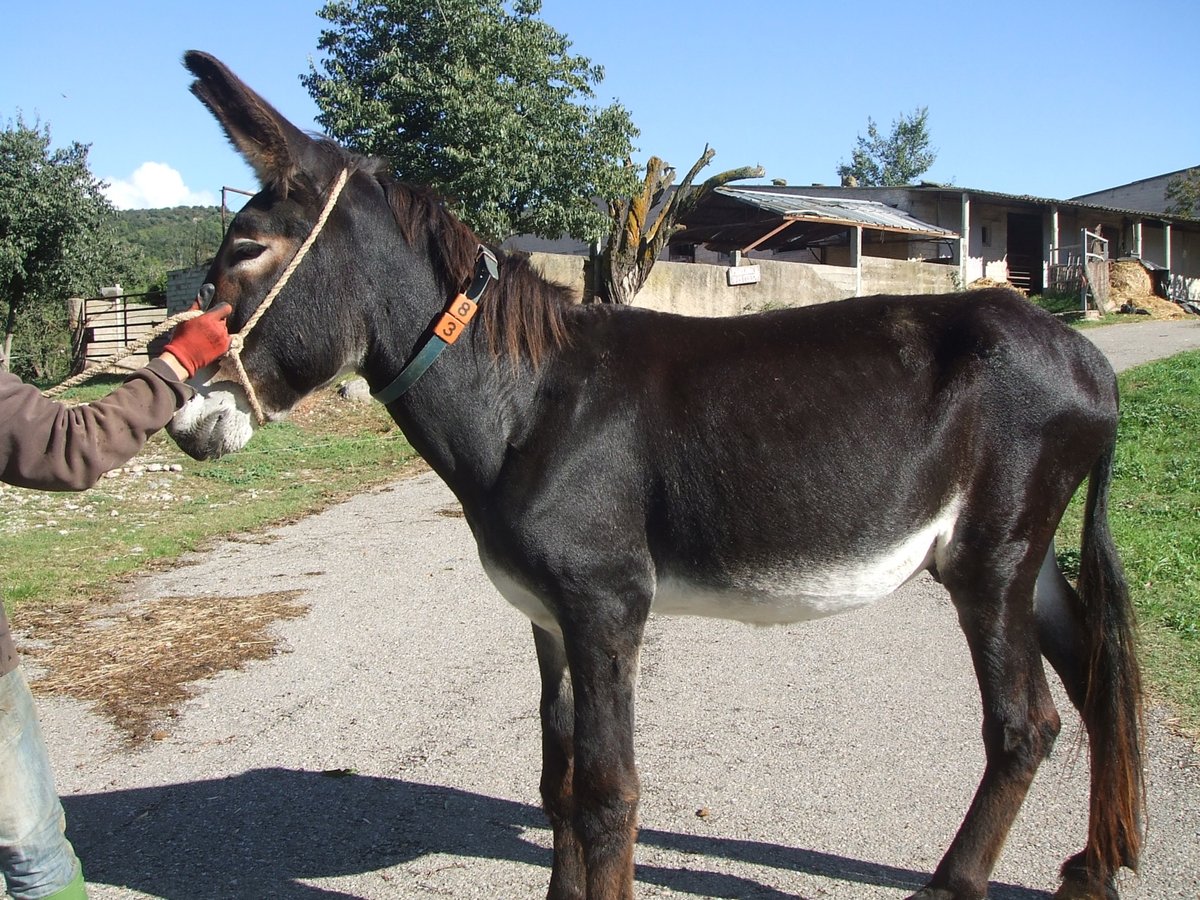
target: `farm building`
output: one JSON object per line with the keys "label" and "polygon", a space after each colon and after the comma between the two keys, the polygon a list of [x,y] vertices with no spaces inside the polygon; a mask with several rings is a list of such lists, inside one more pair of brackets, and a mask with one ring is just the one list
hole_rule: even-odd
{"label": "farm building", "polygon": [[[701,290],[711,294],[698,311],[710,314],[734,313],[778,302],[797,305],[879,292],[914,293],[948,291],[984,278],[1011,284],[1030,293],[1041,293],[1078,277],[1088,252],[1101,240],[1109,259],[1139,259],[1150,273],[1146,284],[1157,282],[1175,298],[1200,299],[1200,220],[1079,200],[1060,200],[925,183],[911,186],[870,188],[825,186],[729,185],[717,189],[688,216],[637,300],[639,305],[683,310],[683,297]],[[528,251],[585,256],[585,244],[520,238],[509,244]],[[579,282],[578,262],[538,258],[546,270],[562,280]],[[749,262],[755,269],[753,278],[743,278],[727,270]],[[719,271],[702,274],[682,268],[692,264]]]}
{"label": "farm building", "polygon": [[[945,244],[914,240],[901,243],[883,241],[878,248],[868,244],[863,252],[888,256],[900,254],[956,266],[963,285],[982,278],[1009,282],[1032,293],[1041,293],[1050,287],[1053,269],[1085,254],[1083,231],[1095,232],[1108,242],[1109,258],[1138,258],[1151,267],[1171,272],[1173,289],[1194,299],[1200,296],[1200,220],[1073,200],[1059,200],[932,184],[890,188],[813,187],[769,190],[824,199],[872,200],[893,207],[929,224],[956,231],[959,239],[950,242],[948,259]],[[749,194],[768,189],[751,187],[734,189]]]}

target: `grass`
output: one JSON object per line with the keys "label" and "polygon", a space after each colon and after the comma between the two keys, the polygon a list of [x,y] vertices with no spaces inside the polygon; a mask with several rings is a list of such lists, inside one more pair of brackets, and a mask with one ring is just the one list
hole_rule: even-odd
{"label": "grass", "polygon": [[[1122,405],[1119,439],[1110,507],[1111,526],[1124,562],[1140,623],[1143,663],[1153,695],[1177,708],[1186,730],[1200,733],[1200,444],[1200,353],[1194,351],[1132,369],[1121,375]],[[1083,497],[1078,496],[1063,521],[1058,544],[1065,568],[1077,559]]]}
{"label": "grass", "polygon": [[[57,494],[4,487],[0,492],[0,589],[8,609],[22,603],[51,604],[87,596],[104,599],[119,591],[121,580],[144,568],[170,561],[219,537],[263,528],[299,518],[335,501],[397,477],[416,455],[380,406],[337,400],[330,392],[300,410],[287,422],[261,427],[245,450],[220,460],[199,463],[188,458],[163,434],[154,436],[136,460],[147,468],[140,472],[124,470],[82,494]],[[91,384],[75,393],[72,399],[92,399],[111,390],[111,384]],[[178,465],[183,471],[148,471],[155,467]]]}
{"label": "grass", "polygon": [[1031,302],[1077,328],[1087,328],[1105,325],[1138,321],[1137,317],[1115,313],[1110,313],[1094,319],[1084,318],[1079,295],[1048,295],[1034,295],[1029,298]]}

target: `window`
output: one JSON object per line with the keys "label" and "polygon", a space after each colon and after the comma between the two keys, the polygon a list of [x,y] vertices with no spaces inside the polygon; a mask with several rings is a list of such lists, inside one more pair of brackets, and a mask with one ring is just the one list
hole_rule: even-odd
{"label": "window", "polygon": [[688,262],[693,263],[696,261],[695,244],[672,244],[669,248],[669,253],[668,260],[674,262]]}

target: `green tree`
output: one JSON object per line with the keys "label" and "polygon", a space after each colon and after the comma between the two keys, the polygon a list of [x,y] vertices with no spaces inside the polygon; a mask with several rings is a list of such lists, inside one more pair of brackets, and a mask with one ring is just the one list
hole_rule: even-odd
{"label": "green tree", "polygon": [[223,228],[220,207],[181,206],[169,208],[123,210],[118,212],[115,226],[118,236],[136,253],[141,255],[143,263],[136,280],[124,284],[133,291],[155,291],[164,289],[167,271],[204,264],[216,254],[223,236]]}
{"label": "green tree", "polygon": [[476,231],[494,241],[518,233],[596,239],[605,232],[606,216],[593,200],[630,194],[635,181],[624,165],[637,132],[627,111],[617,102],[603,108],[587,105],[604,74],[601,67],[570,53],[571,41],[537,17],[541,0],[351,0],[327,3],[317,15],[333,24],[319,38],[325,58],[301,78],[319,107],[318,121],[330,134],[357,152],[387,158],[402,179],[435,187]]}
{"label": "green tree", "polygon": [[0,133],[0,300],[4,305],[4,338],[0,350],[0,370],[11,370],[27,377],[46,378],[64,374],[72,364],[66,299],[71,296],[93,296],[101,286],[115,284],[134,270],[129,252],[116,237],[113,227],[116,212],[102,192],[103,184],[88,170],[88,146],[75,142],[64,148],[52,149],[49,126],[27,125],[20,116]]}
{"label": "green tree", "polygon": [[1192,167],[1169,180],[1165,193],[1165,198],[1168,202],[1167,212],[1177,215],[1195,217],[1200,216],[1200,167]]}
{"label": "green tree", "polygon": [[851,183],[861,186],[890,186],[910,184],[931,167],[936,158],[936,150],[931,148],[928,130],[928,107],[920,107],[910,115],[902,115],[894,121],[891,134],[886,137],[881,135],[875,122],[869,117],[866,137],[859,136],[849,164],[839,164],[837,171],[844,184]]}

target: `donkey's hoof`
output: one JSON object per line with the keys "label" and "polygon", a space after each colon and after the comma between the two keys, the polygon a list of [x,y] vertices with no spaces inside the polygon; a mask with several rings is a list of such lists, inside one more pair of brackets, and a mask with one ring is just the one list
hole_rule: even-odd
{"label": "donkey's hoof", "polygon": [[1062,883],[1054,895],[1053,900],[1119,900],[1114,877],[1095,876],[1087,867],[1085,852],[1081,851],[1064,862],[1061,873]]}

